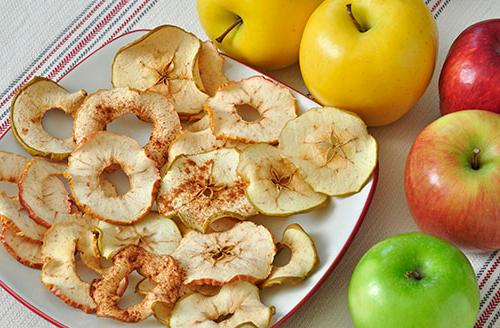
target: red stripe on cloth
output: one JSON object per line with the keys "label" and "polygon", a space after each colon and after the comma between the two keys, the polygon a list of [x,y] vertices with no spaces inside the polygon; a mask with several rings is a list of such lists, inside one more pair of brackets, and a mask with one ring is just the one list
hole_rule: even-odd
{"label": "red stripe on cloth", "polygon": [[435,4],[431,7],[431,12],[434,12],[437,8],[441,2],[443,0],[437,0]]}
{"label": "red stripe on cloth", "polygon": [[482,289],[484,289],[483,288],[496,270],[500,264],[500,256],[496,258],[496,259],[492,266],[489,268],[479,285],[479,288]]}
{"label": "red stripe on cloth", "polygon": [[102,0],[94,6],[77,24],[72,28],[56,46],[32,69],[20,83],[17,87],[13,88],[11,92],[0,102],[0,107],[3,107],[17,92],[24,84],[28,82],[39,69],[60,49],[79,28],[105,3],[105,0]]}
{"label": "red stripe on cloth", "polygon": [[480,316],[475,325],[474,328],[483,328],[486,323],[491,316],[497,308],[497,307],[500,303],[500,289],[498,289],[494,296],[488,305]]}
{"label": "red stripe on cloth", "polygon": [[58,65],[48,74],[47,78],[51,79],[65,66],[66,66],[73,57],[89,42],[90,42],[103,27],[108,24],[111,19],[124,7],[128,0],[122,0],[92,29],[90,33],[83,38],[76,46],[76,47],[72,49]]}
{"label": "red stripe on cloth", "polygon": [[118,28],[119,29],[115,30],[105,43],[106,44],[110,42],[114,39],[115,39],[118,34],[122,31],[139,12],[151,1],[149,0],[145,0],[140,6],[136,8],[132,14],[128,17],[126,19]]}

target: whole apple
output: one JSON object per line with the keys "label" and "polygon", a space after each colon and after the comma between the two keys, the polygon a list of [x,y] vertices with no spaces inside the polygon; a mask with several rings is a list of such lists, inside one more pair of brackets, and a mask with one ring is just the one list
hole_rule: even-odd
{"label": "whole apple", "polygon": [[452,44],[442,69],[439,81],[440,105],[440,110],[443,115],[455,111],[472,108],[487,110],[500,113],[500,19],[492,19],[477,23],[464,30]]}
{"label": "whole apple", "polygon": [[349,308],[355,328],[403,328],[407,327],[444,328],[470,328],[474,326],[479,306],[479,290],[473,269],[467,259],[460,250],[447,242],[423,233],[410,233],[391,237],[375,245],[361,258],[354,271],[348,288]]}
{"label": "whole apple", "polygon": [[266,69],[279,69],[298,62],[300,43],[304,27],[310,15],[323,0],[244,0],[198,0],[198,11],[201,23],[209,38],[215,42],[217,46],[231,56],[248,64]]}
{"label": "whole apple", "polygon": [[300,48],[300,67],[306,86],[314,97],[323,105],[329,105],[355,112],[370,126],[376,126],[388,124],[398,119],[412,107],[424,92],[433,74],[437,50],[437,29],[434,19],[422,0],[325,0],[312,14],[305,28]]}
{"label": "whole apple", "polygon": [[417,137],[409,153],[406,165],[404,186],[409,207],[416,222],[422,230],[451,241],[463,247],[484,250],[493,250],[500,249],[500,114],[479,110],[465,110],[443,116],[426,127]]}

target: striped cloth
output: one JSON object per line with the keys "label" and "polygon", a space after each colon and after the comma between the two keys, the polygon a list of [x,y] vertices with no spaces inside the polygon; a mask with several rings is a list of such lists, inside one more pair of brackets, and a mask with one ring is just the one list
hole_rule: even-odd
{"label": "striped cloth", "polygon": [[[166,1],[150,0],[131,1],[123,0],[112,1],[102,0],[70,2],[52,0],[43,2],[19,0],[0,3],[0,20],[3,26],[0,32],[2,43],[10,46],[0,49],[0,65],[4,65],[0,71],[0,137],[10,129],[8,115],[10,102],[17,90],[34,76],[39,75],[58,80],[81,60],[119,35],[137,28],[149,28],[166,23],[179,25],[205,38],[205,36],[197,20],[195,0],[170,0]],[[380,183],[371,208],[360,231],[344,258],[324,285],[313,298],[288,321],[287,327],[347,327],[351,326],[346,304],[347,285],[354,266],[364,252],[380,239],[399,232],[416,230],[407,209],[402,190],[402,170],[406,154],[417,133],[427,124],[438,117],[437,104],[437,76],[449,46],[460,31],[474,22],[500,14],[500,1],[493,0],[471,1],[465,0],[424,0],[438,22],[440,37],[440,50],[436,73],[428,91],[412,111],[396,124],[372,131],[380,143]],[[500,252],[488,254],[467,254],[476,272],[481,292],[480,312],[475,327],[500,327]],[[0,327],[51,327],[48,323],[33,314],[12,299],[4,291],[0,291]],[[269,73],[302,91],[306,91],[296,67]],[[389,141],[398,139],[399,144],[395,146]],[[16,34],[21,30],[30,37]]]}

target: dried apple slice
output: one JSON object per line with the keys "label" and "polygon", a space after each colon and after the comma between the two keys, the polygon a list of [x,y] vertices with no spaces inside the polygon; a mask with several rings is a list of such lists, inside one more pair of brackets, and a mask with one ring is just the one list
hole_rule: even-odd
{"label": "dried apple slice", "polygon": [[151,90],[156,91],[172,99],[176,111],[182,116],[190,116],[200,114],[203,109],[203,104],[209,96],[202,92],[196,82],[198,72],[198,56],[201,46],[200,40],[192,34],[187,32],[176,26],[164,25],[156,28],[137,40],[120,49],[115,56],[112,66],[112,83],[114,87],[130,87],[142,90]]}
{"label": "dried apple slice", "polygon": [[250,202],[257,208],[259,212],[269,215],[283,216],[305,211],[323,204],[327,199],[326,195],[315,192],[307,182],[306,183],[295,166],[288,160],[282,157],[278,149],[268,144],[257,144],[246,147],[241,153],[238,168],[238,172],[248,183],[246,190],[246,194]]}
{"label": "dried apple slice", "polygon": [[[268,143],[276,143],[282,129],[286,123],[297,116],[297,104],[295,98],[288,89],[260,76],[255,76],[236,82],[229,82],[220,88],[218,92],[205,103],[205,110],[209,113],[211,128],[217,138],[236,140],[247,143],[263,142]],[[238,112],[238,106],[246,104],[254,108],[261,116],[256,120],[248,121],[243,119]]]}
{"label": "dried apple slice", "polygon": [[26,240],[19,237],[16,233],[6,226],[4,225],[1,229],[0,237],[0,241],[9,254],[22,264],[36,269],[41,269],[43,263],[41,256],[41,244]]}
{"label": "dried apple slice", "polygon": [[210,119],[207,115],[203,115],[201,118],[195,121],[191,122],[181,122],[182,128],[184,130],[190,131],[192,132],[196,132],[207,129],[210,129]]}
{"label": "dried apple slice", "polygon": [[149,140],[144,148],[148,156],[156,162],[158,167],[161,167],[166,161],[168,147],[175,138],[181,129],[179,118],[171,102],[163,96],[155,92],[143,92],[127,88],[119,88],[110,90],[100,90],[92,94],[85,100],[80,109],[74,123],[73,136],[77,144],[80,144],[85,137],[99,131],[105,130],[108,123],[128,113],[132,113],[144,121],[152,123],[152,132]]}
{"label": "dried apple slice", "polygon": [[158,255],[169,255],[173,253],[178,246],[182,238],[180,231],[174,221],[155,212],[150,212],[143,220],[130,226],[120,226],[101,221],[98,224],[97,229],[99,233],[98,241],[98,245],[101,256],[108,258],[112,257],[120,248],[129,245],[137,245],[142,247],[149,252]]}
{"label": "dried apple slice", "polygon": [[[113,258],[113,265],[104,271],[102,276],[92,282],[91,289],[91,295],[96,304],[96,312],[97,316],[109,317],[126,322],[137,322],[145,319],[153,313],[153,307],[155,303],[161,302],[171,309],[179,297],[182,284],[183,270],[171,256],[161,256],[149,253],[139,246],[129,245],[118,252]],[[147,293],[142,301],[125,309],[120,308],[118,304],[120,297],[118,292],[121,288],[122,281],[127,278],[130,273],[136,270],[154,282],[155,286],[151,291]]]}
{"label": "dried apple slice", "polygon": [[27,240],[40,244],[46,231],[45,227],[38,224],[30,218],[28,212],[22,206],[17,198],[18,197],[12,198],[3,193],[0,192],[0,221],[11,229],[16,235],[25,240]]}
{"label": "dried apple slice", "polygon": [[21,155],[13,153],[8,152],[0,151],[0,181],[14,183],[18,183],[20,175],[21,175],[28,160],[27,158]]}
{"label": "dried apple slice", "polygon": [[169,324],[171,328],[218,327],[235,327],[245,324],[251,323],[259,328],[269,327],[275,308],[264,305],[260,300],[259,289],[250,283],[242,281],[238,281],[222,287],[220,291],[217,295],[209,297],[196,293],[185,297],[178,301],[175,306],[170,315]]}
{"label": "dried apple slice", "polygon": [[221,217],[230,216],[243,219],[257,214],[256,209],[249,203],[244,191],[246,184],[236,173],[236,169],[239,159],[239,152],[234,149],[227,149],[223,148],[205,153],[194,155],[180,155],[171,165],[163,178],[157,200],[159,212],[169,216],[176,213],[179,217],[188,227],[204,232],[210,223]]}
{"label": "dried apple slice", "polygon": [[237,280],[243,280],[255,283],[263,280],[271,273],[271,266],[276,250],[271,233],[263,226],[247,221],[235,225],[232,229],[219,233],[204,234],[194,231],[188,233],[182,240],[179,246],[172,256],[179,261],[186,273],[184,284],[195,284],[224,285]]}
{"label": "dried apple slice", "polygon": [[203,41],[201,47],[199,55],[199,69],[200,75],[205,91],[208,95],[213,96],[219,88],[222,85],[228,81],[226,77],[223,73],[224,59],[218,51],[216,46],[210,41]]}
{"label": "dried apple slice", "polygon": [[[102,220],[116,224],[131,224],[143,218],[151,209],[158,186],[160,177],[154,161],[149,159],[136,141],[128,137],[108,132],[98,132],[84,140],[71,155],[68,160],[68,168],[64,175],[68,179],[74,200],[85,213]],[[129,178],[131,188],[124,195],[116,196],[110,196],[102,187],[100,176],[105,169],[114,165],[120,165]]]}
{"label": "dried apple slice", "polygon": [[43,128],[42,119],[47,112],[52,109],[59,109],[73,117],[86,96],[86,92],[83,89],[73,93],[70,93],[65,89],[52,80],[40,77],[35,77],[19,90],[13,100],[10,113],[11,113],[12,130],[14,135],[20,144],[26,151],[32,155],[38,155],[58,160],[66,158],[73,149],[75,145],[71,137],[63,139],[52,136]]}
{"label": "dried apple slice", "polygon": [[[181,289],[181,295],[186,295],[191,294],[195,292],[207,296],[211,296],[215,295],[219,292],[221,288],[220,286],[206,285],[183,285]],[[153,290],[156,285],[153,281],[147,278],[144,278],[138,282],[135,288],[135,293],[142,295],[145,295],[152,290]]]}
{"label": "dried apple slice", "polygon": [[377,163],[377,141],[368,133],[365,123],[355,114],[330,107],[309,109],[297,118],[288,122],[281,133],[279,140],[279,148],[283,155],[293,162],[314,190],[332,196],[346,195],[358,192],[365,184],[371,175]]}
{"label": "dried apple slice", "polygon": [[99,258],[94,245],[93,222],[91,218],[84,216],[74,220],[70,220],[62,222],[57,222],[46,232],[43,242],[42,251],[43,265],[41,273],[41,280],[45,287],[67,304],[88,313],[95,311],[96,305],[90,294],[90,285],[82,280],[79,276],[76,269],[75,252],[79,251],[81,260],[89,267],[94,270],[100,267]]}
{"label": "dried apple slice", "polygon": [[202,153],[217,149],[224,147],[225,141],[216,139],[212,132],[210,128],[202,130],[194,132],[188,131],[184,131],[176,140],[171,146],[168,152],[168,160],[170,165],[179,155],[190,155]]}
{"label": "dried apple slice", "polygon": [[268,287],[285,283],[295,284],[305,279],[314,269],[318,265],[319,260],[314,242],[310,236],[304,231],[300,225],[296,224],[290,224],[285,230],[278,247],[288,247],[291,252],[291,257],[289,262],[285,265],[281,267],[275,267],[269,277],[263,282],[262,287]]}
{"label": "dried apple slice", "polygon": [[18,184],[19,188],[19,199],[21,203],[27,210],[31,218],[39,224],[49,228],[59,215],[63,214],[69,214],[71,210],[70,199],[64,184],[58,177],[63,175],[66,169],[66,165],[62,163],[56,163],[40,157],[36,157],[28,162],[21,176]]}

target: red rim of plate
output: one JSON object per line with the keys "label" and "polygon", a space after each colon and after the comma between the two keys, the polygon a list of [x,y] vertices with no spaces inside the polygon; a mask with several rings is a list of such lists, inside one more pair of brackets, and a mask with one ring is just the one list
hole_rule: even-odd
{"label": "red rim of plate", "polygon": [[[285,315],[280,320],[273,324],[273,328],[277,328],[282,326],[302,305],[304,305],[319,288],[329,276],[333,270],[340,261],[357,233],[366,215],[374,194],[377,185],[379,168],[378,163],[372,174],[373,178],[372,186],[364,206],[355,226],[344,245],[337,256],[327,269],[323,275],[303,298]],[[33,305],[19,295],[0,279],[0,286],[15,299],[34,313],[57,327],[66,328],[66,326]],[[151,29],[136,29],[123,34],[113,39],[99,47],[84,58],[57,80],[57,83],[90,57],[103,48],[118,39],[130,34],[141,32],[149,32]],[[243,65],[248,67],[273,80],[275,79],[262,72],[227,55],[223,55],[232,59]],[[280,81],[277,81],[281,84],[308,98],[307,96],[294,88]],[[0,141],[3,137],[8,130],[4,134],[0,136]]]}

